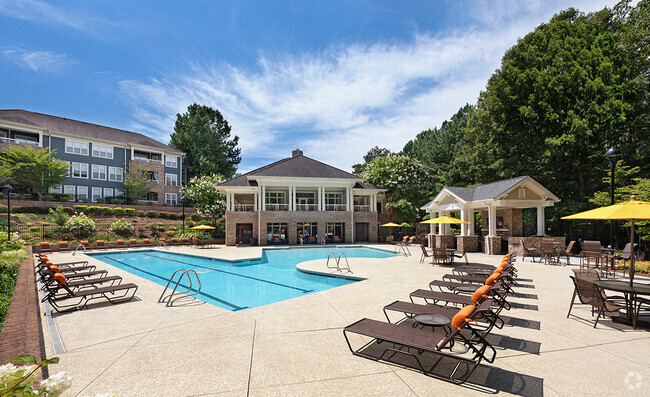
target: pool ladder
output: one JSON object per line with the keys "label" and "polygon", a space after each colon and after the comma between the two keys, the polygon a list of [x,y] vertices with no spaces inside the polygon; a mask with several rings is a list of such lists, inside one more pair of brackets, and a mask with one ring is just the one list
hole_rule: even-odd
{"label": "pool ladder", "polygon": [[72,254],[73,256],[76,255],[77,251],[81,248],[83,249],[84,253],[86,253],[86,246],[83,244],[79,244],[75,249],[73,253]]}
{"label": "pool ladder", "polygon": [[[330,252],[328,256],[326,266],[331,269],[337,269],[337,271],[342,272],[344,268],[348,273],[352,273],[351,268],[350,270],[349,263],[347,257],[344,253],[339,254],[337,258],[336,254],[334,252]],[[345,258],[346,267],[342,268],[340,264],[341,260],[341,258]],[[329,263],[331,258],[333,258],[335,262],[335,266],[330,266]]]}
{"label": "pool ladder", "polygon": [[410,250],[406,244],[404,243],[400,243],[395,246],[394,253],[400,253],[404,255],[406,257],[411,256],[411,254]]}
{"label": "pool ladder", "polygon": [[[159,299],[158,298],[158,303],[162,303],[166,301],[166,307],[172,306],[173,302],[179,299],[184,298],[191,297],[198,294],[200,291],[202,286],[200,281],[198,275],[195,270],[177,269],[173,274],[169,280]],[[180,292],[176,292],[184,276],[186,276],[189,283],[187,290]],[[173,290],[170,295],[165,295],[170,285],[174,280],[176,276],[180,272],[181,272],[180,276],[176,282],[175,286]],[[192,277],[191,279],[190,274],[193,274],[197,284],[198,284],[198,288],[195,292],[188,294],[192,289],[193,285]],[[184,296],[179,296],[173,300],[174,295],[182,295]]]}

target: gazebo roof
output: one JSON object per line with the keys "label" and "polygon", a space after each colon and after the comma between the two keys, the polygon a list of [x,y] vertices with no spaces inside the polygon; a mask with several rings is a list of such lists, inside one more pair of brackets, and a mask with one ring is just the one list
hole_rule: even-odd
{"label": "gazebo roof", "polygon": [[[463,206],[468,206],[476,208],[484,206],[489,202],[500,202],[501,206],[520,207],[529,207],[537,205],[551,206],[560,199],[543,186],[529,176],[521,176],[517,177],[469,187],[444,187],[435,198],[420,209],[431,211],[439,209],[441,207],[447,207],[453,209],[459,209],[452,207]],[[516,188],[524,189],[524,194],[523,198],[519,196],[513,197],[512,194]]]}

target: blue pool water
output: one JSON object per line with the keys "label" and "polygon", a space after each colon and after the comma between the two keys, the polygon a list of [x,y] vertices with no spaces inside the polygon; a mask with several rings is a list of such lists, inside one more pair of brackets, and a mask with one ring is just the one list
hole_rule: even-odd
{"label": "blue pool water", "polygon": [[227,261],[155,250],[129,251],[109,253],[94,253],[89,255],[106,263],[165,286],[175,270],[181,268],[195,270],[199,276],[202,286],[201,292],[195,297],[211,304],[233,311],[260,306],[356,282],[355,280],[302,273],[296,270],[296,265],[301,262],[317,259],[325,259],[330,252],[345,253],[348,258],[384,258],[396,256],[391,252],[365,247],[327,247],[317,248],[264,249],[261,260],[235,261]]}

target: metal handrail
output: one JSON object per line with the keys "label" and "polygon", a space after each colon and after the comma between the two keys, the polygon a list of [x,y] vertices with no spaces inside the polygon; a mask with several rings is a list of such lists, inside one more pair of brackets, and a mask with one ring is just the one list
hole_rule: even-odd
{"label": "metal handrail", "polygon": [[168,246],[166,242],[164,241],[159,241],[157,245],[159,247],[168,248]]}
{"label": "metal handrail", "polygon": [[[197,295],[200,291],[202,287],[199,277],[195,270],[189,269],[177,269],[172,275],[169,280],[159,299],[158,298],[158,303],[162,303],[166,301],[166,307],[172,306],[175,301],[182,298],[184,297],[180,296],[173,300],[174,294],[184,295],[185,298],[190,297]],[[189,285],[186,291],[180,292],[176,292],[183,278],[183,276],[187,276],[188,281]],[[167,290],[178,272],[182,272],[171,294],[164,296]],[[192,290],[193,284],[191,276],[190,278],[190,273],[194,274],[196,281],[198,284],[198,289],[194,292],[190,294],[187,293]]]}
{"label": "metal handrail", "polygon": [[[326,266],[328,268],[332,269],[337,268],[335,269],[339,270],[338,261],[335,253],[334,252],[330,252],[327,259]],[[329,261],[332,256],[336,262],[336,263],[335,267],[330,267],[329,265]]]}
{"label": "metal handrail", "polygon": [[342,271],[340,265],[340,261],[342,256],[345,259],[346,263],[347,272],[352,273],[349,264],[346,254],[342,252],[338,257],[337,262],[337,266],[339,269],[339,271]]}
{"label": "metal handrail", "polygon": [[79,244],[75,249],[73,253],[72,254],[73,256],[76,255],[76,254],[79,249],[79,248],[83,248],[84,253],[86,253],[86,248],[84,244]]}
{"label": "metal handrail", "polygon": [[402,254],[406,257],[411,256],[410,250],[406,244],[404,243],[401,243],[397,244],[394,250],[394,253],[398,253],[398,252]]}

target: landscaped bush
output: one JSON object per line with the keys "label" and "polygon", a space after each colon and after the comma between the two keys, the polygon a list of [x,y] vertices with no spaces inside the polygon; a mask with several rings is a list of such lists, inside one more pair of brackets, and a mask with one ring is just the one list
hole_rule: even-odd
{"label": "landscaped bush", "polygon": [[76,238],[80,238],[89,237],[95,232],[95,222],[91,219],[86,216],[82,211],[80,213],[69,218],[64,227],[65,231],[73,234]]}
{"label": "landscaped bush", "polygon": [[69,215],[65,210],[63,206],[59,205],[59,206],[49,209],[49,214],[48,219],[53,223],[58,226],[64,226],[68,219]]}
{"label": "landscaped bush", "polygon": [[24,250],[20,240],[17,239],[9,243],[6,240],[6,233],[0,233],[0,238],[4,239],[0,248],[0,281],[0,330],[3,326],[7,315],[14,289],[19,268],[22,261],[28,258]]}
{"label": "landscaped bush", "polygon": [[124,219],[119,219],[121,220],[116,220],[111,224],[109,228],[109,232],[118,236],[123,237],[129,237],[133,235],[134,228],[132,224]]}

